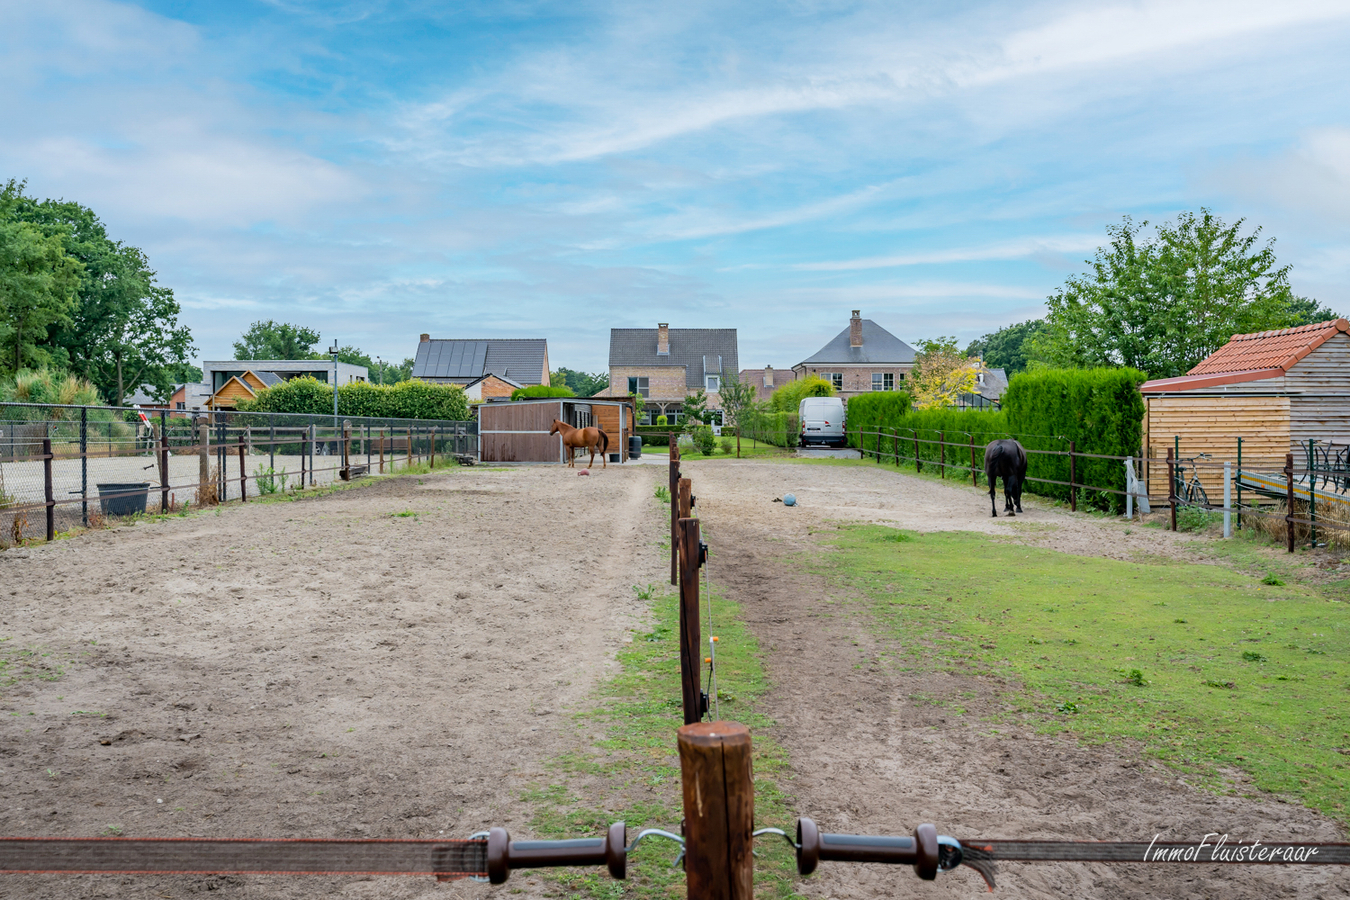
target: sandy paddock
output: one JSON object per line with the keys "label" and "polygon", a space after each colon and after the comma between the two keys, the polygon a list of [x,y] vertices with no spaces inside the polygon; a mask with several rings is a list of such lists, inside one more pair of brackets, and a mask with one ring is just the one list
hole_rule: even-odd
{"label": "sandy paddock", "polygon": [[[520,793],[549,781],[543,763],[580,741],[568,712],[584,707],[622,642],[646,617],[630,585],[663,581],[668,563],[660,547],[667,521],[651,490],[665,480],[665,466],[623,466],[582,477],[558,467],[479,468],[394,479],[312,500],[252,504],[0,554],[0,646],[46,652],[39,661],[56,680],[27,678],[0,693],[0,831],[9,835],[125,835],[450,837],[499,823],[524,836],[531,811]],[[1124,536],[1121,525],[1067,517],[1028,499],[1026,517],[993,520],[977,492],[872,468],[691,460],[687,464],[712,552],[709,577],[739,600],[763,647],[774,688],[766,703],[796,773],[788,787],[799,810],[831,829],[891,834],[931,820],[950,833],[1089,838],[1212,831],[1311,840],[1344,839],[1328,821],[1295,805],[1214,797],[1143,761],[1128,748],[1090,749],[1028,733],[991,737],[977,715],[1003,687],[944,676],[897,676],[867,665],[874,641],[862,616],[823,618],[827,586],[784,560],[813,546],[810,533],[837,519],[881,521],[922,529],[998,530],[1074,553],[1193,555],[1196,548],[1151,530]],[[1000,894],[1019,897],[1348,896],[1343,872],[1253,868],[1180,871],[1077,865],[1005,866]],[[407,879],[23,877],[0,879],[0,895],[30,897],[180,897],[215,888],[236,897],[480,897],[505,891],[543,895],[548,882],[515,876],[504,889]],[[973,872],[924,886],[905,869],[826,866],[801,889],[814,897],[983,896]],[[974,690],[961,721],[908,700],[916,692],[939,697]],[[803,501],[794,511],[770,501],[789,490]]]}

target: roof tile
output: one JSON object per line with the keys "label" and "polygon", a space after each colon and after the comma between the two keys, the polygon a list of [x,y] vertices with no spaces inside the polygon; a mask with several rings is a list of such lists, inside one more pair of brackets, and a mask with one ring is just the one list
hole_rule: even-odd
{"label": "roof tile", "polygon": [[1285,329],[1233,336],[1228,342],[1189,371],[1186,375],[1211,375],[1279,369],[1286,372],[1301,359],[1337,332],[1350,334],[1350,323],[1343,318],[1320,323]]}

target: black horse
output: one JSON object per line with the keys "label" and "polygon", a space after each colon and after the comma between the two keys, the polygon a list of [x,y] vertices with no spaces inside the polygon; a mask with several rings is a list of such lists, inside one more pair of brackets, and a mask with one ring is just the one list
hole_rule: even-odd
{"label": "black horse", "polygon": [[1025,449],[1014,439],[1001,439],[990,442],[985,449],[984,470],[989,487],[992,517],[997,517],[995,498],[996,478],[1004,478],[1005,511],[1010,516],[1023,511],[1020,503],[1023,483],[1026,477],[1027,459]]}

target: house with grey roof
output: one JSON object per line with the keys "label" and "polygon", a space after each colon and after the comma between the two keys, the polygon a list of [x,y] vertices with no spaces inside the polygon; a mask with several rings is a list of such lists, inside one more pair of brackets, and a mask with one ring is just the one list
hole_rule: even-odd
{"label": "house with grey roof", "polygon": [[659,323],[656,328],[612,328],[609,354],[610,386],[596,396],[638,395],[646,399],[645,408],[638,410],[639,424],[651,424],[659,414],[667,416],[668,424],[677,424],[682,414],[685,398],[702,388],[707,393],[707,409],[720,411],[720,390],[724,373],[738,373],[737,331],[733,328],[670,328],[668,323]]}
{"label": "house with grey roof", "polygon": [[426,333],[421,335],[410,377],[430,382],[469,386],[490,373],[500,379],[524,386],[549,384],[549,365],[546,339],[433,339]]}
{"label": "house with grey roof", "polygon": [[840,396],[847,398],[868,392],[903,390],[908,376],[913,368],[916,354],[913,348],[870,319],[862,319],[859,310],[853,310],[849,325],[816,353],[792,368],[798,379],[817,375],[832,383]]}

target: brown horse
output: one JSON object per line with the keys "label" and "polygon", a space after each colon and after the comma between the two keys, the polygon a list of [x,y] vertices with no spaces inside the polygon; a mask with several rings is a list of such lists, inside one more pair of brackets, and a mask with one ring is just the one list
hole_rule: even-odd
{"label": "brown horse", "polygon": [[606,455],[609,443],[608,435],[598,427],[577,428],[556,419],[552,423],[550,434],[561,434],[563,446],[568,450],[567,465],[575,467],[574,451],[577,447],[590,451],[590,465],[593,465],[595,455],[598,451],[602,458],[602,467],[607,468]]}

